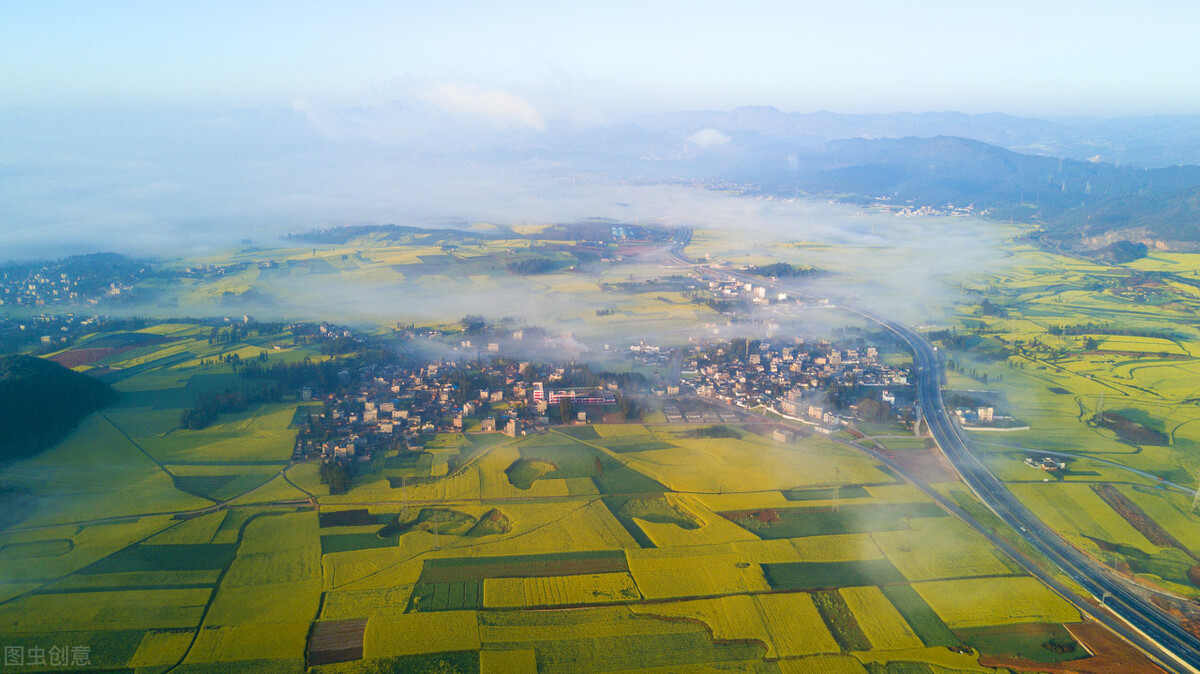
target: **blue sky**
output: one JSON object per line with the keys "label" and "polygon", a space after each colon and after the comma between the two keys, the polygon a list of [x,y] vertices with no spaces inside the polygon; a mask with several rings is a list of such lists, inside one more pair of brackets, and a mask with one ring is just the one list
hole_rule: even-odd
{"label": "blue sky", "polygon": [[505,123],[535,127],[545,119],[602,119],[624,114],[694,108],[725,109],[743,105],[773,105],[783,110],[859,112],[955,110],[1033,115],[1200,113],[1200,48],[1193,34],[1200,21],[1200,3],[1164,1],[1134,8],[1130,2],[1006,2],[910,0],[906,2],[438,2],[109,2],[60,2],[43,0],[0,4],[0,106],[71,107],[277,108],[290,106],[350,107],[409,97],[468,110],[496,109]]}

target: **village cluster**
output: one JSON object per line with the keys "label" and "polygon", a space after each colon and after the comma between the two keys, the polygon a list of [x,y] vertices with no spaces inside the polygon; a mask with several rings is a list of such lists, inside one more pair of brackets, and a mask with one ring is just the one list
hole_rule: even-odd
{"label": "village cluster", "polygon": [[887,405],[887,409],[902,421],[913,416],[911,396],[901,392],[901,404],[897,406],[897,391],[908,391],[909,372],[907,367],[895,366],[882,362],[876,347],[838,348],[827,339],[808,345],[800,337],[785,343],[730,342],[714,345],[694,345],[684,355],[686,384],[697,396],[744,408],[768,408],[785,417],[815,425],[819,432],[829,433],[857,414],[858,397],[831,395],[831,391],[850,389]]}
{"label": "village cluster", "polygon": [[565,368],[537,369],[537,376],[545,381],[533,381],[535,369],[531,363],[494,359],[463,363],[441,360],[416,367],[371,365],[360,386],[315,396],[310,388],[301,389],[302,400],[324,400],[323,410],[312,414],[306,431],[299,434],[294,457],[320,455],[324,460],[342,462],[369,461],[375,452],[396,448],[419,452],[425,439],[435,433],[471,431],[503,433],[513,437],[544,429],[552,422],[583,423],[596,419],[617,405],[617,383],[588,387],[563,385]]}

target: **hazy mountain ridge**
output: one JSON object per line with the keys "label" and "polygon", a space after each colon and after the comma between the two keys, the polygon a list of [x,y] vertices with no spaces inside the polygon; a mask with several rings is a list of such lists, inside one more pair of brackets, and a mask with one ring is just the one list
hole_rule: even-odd
{"label": "hazy mountain ridge", "polygon": [[[200,112],[153,115],[113,111],[94,117],[59,110],[47,125],[35,110],[18,111],[3,123],[13,154],[0,162],[1,192],[14,205],[5,231],[23,243],[26,258],[45,258],[87,249],[88,232],[121,223],[135,252],[145,253],[144,225],[167,222],[165,238],[200,245],[243,238],[247,228],[281,233],[348,223],[404,222],[439,227],[442,222],[528,218],[560,184],[667,184],[683,182],[748,187],[752,191],[781,196],[808,194],[868,203],[879,197],[917,206],[973,205],[998,219],[1042,224],[1048,243],[1074,250],[1094,250],[1124,239],[1180,250],[1200,248],[1200,209],[1196,198],[1200,169],[1169,164],[1200,164],[1200,116],[1109,119],[1032,119],[1008,115],[949,112],[850,115],[828,112],[788,113],[769,107],[747,107],[726,111],[683,111],[599,124],[548,119],[544,128],[499,129],[411,106],[388,104],[373,108]],[[477,209],[486,196],[501,193],[520,216]],[[52,240],[36,233],[65,227],[75,233]]]}
{"label": "hazy mountain ridge", "polygon": [[644,116],[635,121],[640,127],[684,138],[700,129],[712,128],[737,136],[757,135],[772,142],[784,142],[804,146],[851,138],[877,139],[888,138],[950,136],[968,138],[1022,153],[1087,160],[1095,158],[1110,163],[1152,168],[1184,164],[1200,164],[1200,116],[1170,116],[1111,118],[1030,118],[997,113],[971,114],[953,111],[914,113],[846,114],[822,111],[808,113],[784,112],[769,106],[754,106],[725,111],[685,111]]}
{"label": "hazy mountain ridge", "polygon": [[1141,241],[1152,247],[1180,250],[1200,246],[1200,166],[1140,169],[1023,154],[973,140],[940,136],[932,138],[854,139],[835,141],[808,148],[765,147],[719,169],[725,176],[756,185],[760,192],[777,195],[804,194],[834,195],[847,200],[867,202],[883,197],[894,203],[936,207],[973,205],[977,211],[986,209],[992,218],[1040,222],[1049,241],[1075,250],[1100,248],[1119,240]]}

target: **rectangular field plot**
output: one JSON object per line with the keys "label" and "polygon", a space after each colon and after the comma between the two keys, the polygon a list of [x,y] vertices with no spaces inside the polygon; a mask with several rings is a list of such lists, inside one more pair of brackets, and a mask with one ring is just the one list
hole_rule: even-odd
{"label": "rectangular field plot", "polygon": [[836,653],[839,649],[837,643],[825,627],[810,593],[773,593],[756,595],[754,599],[759,608],[778,657],[791,657],[821,653]]}
{"label": "rectangular field plot", "polygon": [[433,613],[404,613],[387,611],[376,614],[369,619],[364,635],[363,654],[366,659],[394,656],[403,656],[452,651],[479,651],[481,644],[475,611],[448,611]]}
{"label": "rectangular field plot", "polygon": [[1111,335],[1100,335],[1093,337],[1099,342],[1098,350],[1132,353],[1146,353],[1176,355],[1184,356],[1189,355],[1175,342],[1164,338]]}
{"label": "rectangular field plot", "polygon": [[195,589],[129,590],[27,595],[0,606],[0,620],[3,624],[20,626],[14,632],[71,631],[153,629],[194,627],[198,623],[211,594],[211,588]]}
{"label": "rectangular field plot", "polygon": [[[7,632],[4,636],[4,646],[15,647],[26,653],[32,648],[43,648],[43,660],[48,663],[50,658],[49,649],[54,646],[61,648],[83,647],[89,649],[90,668],[72,667],[50,669],[43,666],[31,666],[27,660],[23,666],[10,663],[3,668],[14,671],[92,671],[102,668],[106,671],[131,671],[123,668],[136,666],[135,656],[144,637],[153,633],[140,629],[127,630],[119,629],[89,631]],[[171,664],[178,660],[183,651],[179,650]],[[184,632],[190,642],[192,631],[188,630]]]}
{"label": "rectangular field plot", "polygon": [[657,667],[667,671],[723,671],[733,667],[744,672],[749,663],[760,662],[766,653],[762,643],[715,643],[702,626],[694,624],[692,631],[668,634],[651,632],[607,637],[589,636],[586,630],[578,631],[574,637],[535,645],[539,673],[558,674],[573,674],[601,663],[609,671],[632,671]]}
{"label": "rectangular field plot", "polygon": [[1082,536],[1136,548],[1147,554],[1155,554],[1158,549],[1114,510],[1087,484],[1032,483],[1028,484],[1013,484],[1008,487],[1018,499],[1054,530],[1078,541]]}
{"label": "rectangular field plot", "polygon": [[579,575],[628,572],[629,568],[624,551],[620,550],[488,557],[425,559],[420,582],[433,583],[508,577],[513,578],[547,576]]}
{"label": "rectangular field plot", "polygon": [[364,526],[377,525],[382,526],[392,519],[392,515],[374,515],[365,509],[358,509],[335,511],[323,511],[318,514],[319,528],[350,526]]}
{"label": "rectangular field plot", "polygon": [[71,539],[50,539],[33,541],[8,543],[0,546],[0,562],[24,559],[32,559],[46,557],[57,557],[68,553],[72,551],[74,544]]}
{"label": "rectangular field plot", "polygon": [[933,609],[912,586],[905,584],[882,586],[881,591],[899,612],[921,641],[928,647],[953,647],[961,643]]}
{"label": "rectangular field plot", "polygon": [[651,433],[644,425],[638,424],[604,424],[602,425],[590,426],[587,428],[592,428],[598,437],[602,437],[606,439],[634,436],[644,436]]}
{"label": "rectangular field plot", "polygon": [[1031,576],[1016,577],[968,579],[914,583],[913,587],[951,629],[1031,622],[1052,622],[1057,623],[1076,622],[1080,620],[1078,611],[1067,602]]}
{"label": "rectangular field plot", "polygon": [[307,650],[309,665],[318,665],[362,659],[364,634],[367,623],[366,619],[339,621],[322,621],[314,623],[309,638]]}
{"label": "rectangular field plot", "polygon": [[595,426],[588,425],[584,426],[580,426],[558,429],[558,432],[578,440],[593,441],[601,437]]}
{"label": "rectangular field plot", "polygon": [[131,668],[170,666],[178,662],[185,654],[192,644],[195,632],[191,629],[179,629],[177,630],[156,630],[145,632],[137,647],[136,651],[125,665]]}
{"label": "rectangular field plot", "polygon": [[98,574],[73,574],[49,586],[40,588],[35,592],[42,594],[128,590],[182,589],[210,588],[214,586],[221,572],[221,568],[189,571],[146,571]]}
{"label": "rectangular field plot", "polygon": [[911,581],[918,581],[977,576],[995,576],[1013,574],[1014,569],[1003,561],[989,542],[966,525],[955,519],[913,520],[913,531],[877,532],[870,536],[893,564]]}
{"label": "rectangular field plot", "polygon": [[80,574],[99,574],[146,571],[186,571],[222,568],[231,562],[237,550],[236,544],[206,544],[184,545],[172,544],[170,545],[139,545],[126,548],[103,559],[81,570]]}
{"label": "rectangular field plot", "polygon": [[320,537],[322,554],[387,547],[396,547],[397,543],[395,539],[381,538],[374,533],[353,533],[349,534],[327,534]]}
{"label": "rectangular field plot", "polygon": [[1016,656],[1037,662],[1057,663],[1090,657],[1090,653],[1060,624],[1034,623],[1024,623],[1011,625],[956,630],[964,643],[974,648],[984,655],[997,656]]}
{"label": "rectangular field plot", "polygon": [[857,484],[892,483],[895,479],[876,464],[857,456],[848,455],[844,449],[811,439],[785,449],[769,440],[750,435],[739,438],[673,439],[674,448],[624,453],[622,457],[630,467],[677,491],[700,492],[738,492],[795,489],[799,478],[808,484],[832,483],[836,479],[852,481]]}
{"label": "rectangular field plot", "polygon": [[274,672],[287,671],[287,667],[295,667],[301,663],[309,622],[292,623],[223,625],[218,627],[207,625],[201,630],[185,661],[183,671],[189,671],[189,666],[200,665],[196,669],[219,668],[224,671],[241,672],[253,671]]}
{"label": "rectangular field plot", "polygon": [[837,510],[827,507],[799,508],[784,508],[744,511],[727,511],[720,514],[765,539],[791,538],[824,535],[868,533],[909,529],[911,521],[922,518],[946,517],[946,512],[933,503],[912,503],[896,504],[874,503],[843,504]]}
{"label": "rectangular field plot", "polygon": [[538,672],[536,654],[533,649],[524,649],[520,650],[483,650],[479,654],[481,674],[498,673],[528,673],[532,674]]}
{"label": "rectangular field plot", "polygon": [[858,623],[857,618],[850,609],[842,595],[837,590],[824,590],[812,594],[813,602],[830,633],[842,651],[870,651],[872,644]]}
{"label": "rectangular field plot", "polygon": [[483,605],[489,608],[509,608],[563,606],[627,602],[640,599],[641,595],[629,573],[607,573],[603,574],[515,578],[488,578],[483,581]]}
{"label": "rectangular field plot", "polygon": [[411,610],[421,612],[473,610],[483,608],[483,579],[478,579],[458,581],[428,582],[418,583],[414,588],[410,600]]}
{"label": "rectangular field plot", "polygon": [[711,552],[693,548],[675,548],[629,551],[629,566],[641,592],[647,598],[697,597],[767,591],[770,587],[759,565],[748,562],[725,546],[712,546]]}
{"label": "rectangular field plot", "polygon": [[839,591],[867,638],[876,650],[902,650],[922,647],[923,643],[879,587],[844,587]]}
{"label": "rectangular field plot", "polygon": [[804,590],[905,582],[903,575],[887,559],[875,559],[838,562],[788,562],[762,565],[765,576],[773,589]]}

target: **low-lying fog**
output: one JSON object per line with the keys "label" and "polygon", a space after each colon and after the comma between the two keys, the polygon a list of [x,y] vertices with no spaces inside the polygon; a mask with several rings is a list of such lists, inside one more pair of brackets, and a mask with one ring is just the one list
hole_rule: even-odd
{"label": "low-lying fog", "polygon": [[[519,158],[497,150],[432,153],[411,146],[329,138],[296,114],[264,119],[182,117],[133,119],[117,115],[74,127],[61,120],[20,119],[15,125],[25,131],[0,158],[0,234],[4,259],[31,259],[102,250],[178,261],[228,250],[246,240],[269,249],[283,234],[341,224],[395,224],[425,226],[567,222],[590,217],[702,230],[688,253],[738,261],[786,260],[834,271],[815,292],[854,300],[909,320],[937,319],[958,294],[956,280],[1004,265],[1004,244],[1014,230],[974,218],[904,217],[815,201],[756,198],[629,175],[609,162],[603,175],[585,162]],[[576,297],[533,292],[525,278],[502,279],[481,293],[467,283],[438,288],[408,284],[374,289],[327,275],[288,280],[259,313],[310,318],[325,312],[329,320],[416,321],[478,313],[493,318],[516,316],[554,328],[555,317],[568,314]],[[228,307],[213,306],[214,315],[230,311]]]}

